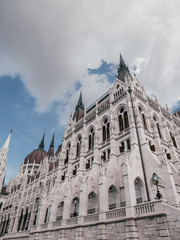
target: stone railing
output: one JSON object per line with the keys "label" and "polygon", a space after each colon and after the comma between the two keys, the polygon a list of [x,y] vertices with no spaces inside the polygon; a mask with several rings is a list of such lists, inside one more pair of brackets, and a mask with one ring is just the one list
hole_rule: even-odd
{"label": "stone railing", "polygon": [[91,214],[84,217],[84,223],[92,222],[96,222],[99,221],[99,213],[93,213],[95,214]]}
{"label": "stone railing", "polygon": [[67,219],[67,225],[76,225],[78,222],[78,217],[74,217],[74,218]]}
{"label": "stone railing", "polygon": [[120,209],[116,209],[106,212],[106,217],[107,221],[109,219],[119,218],[122,218],[126,217],[126,208],[118,208]]}
{"label": "stone railing", "polygon": [[143,214],[152,213],[150,212],[155,212],[155,208],[154,203],[147,203],[145,204],[141,204],[135,207],[135,215],[139,215],[138,216]]}
{"label": "stone railing", "polygon": [[52,223],[52,226],[55,227],[60,227],[61,225],[61,221],[59,220],[60,221],[56,221]]}

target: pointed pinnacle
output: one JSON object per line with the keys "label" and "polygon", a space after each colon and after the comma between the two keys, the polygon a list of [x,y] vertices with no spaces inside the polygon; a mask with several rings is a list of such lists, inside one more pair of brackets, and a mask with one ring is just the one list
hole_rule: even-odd
{"label": "pointed pinnacle", "polygon": [[120,52],[120,62],[118,68],[118,73],[123,70],[125,70],[129,71],[128,67],[127,66],[124,61],[122,56]]}
{"label": "pointed pinnacle", "polygon": [[40,145],[39,143],[39,147],[40,149],[44,149],[44,140],[45,134],[44,132]]}
{"label": "pointed pinnacle", "polygon": [[81,108],[85,109],[84,108],[84,105],[82,99],[82,92],[81,90],[78,102],[77,106],[76,104],[76,109]]}
{"label": "pointed pinnacle", "polygon": [[54,147],[54,139],[55,133],[53,133],[52,142],[51,140],[50,148],[53,147]]}

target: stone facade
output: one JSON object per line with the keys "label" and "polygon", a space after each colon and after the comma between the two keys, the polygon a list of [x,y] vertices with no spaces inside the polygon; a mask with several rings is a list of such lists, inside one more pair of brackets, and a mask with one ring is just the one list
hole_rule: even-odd
{"label": "stone facade", "polygon": [[1,194],[0,231],[2,235],[1,239],[31,239],[35,240],[56,239],[68,240],[105,239],[113,240],[134,239],[174,239],[179,240],[180,232],[180,131],[180,118],[176,115],[171,114],[168,108],[163,108],[156,99],[148,97],[136,77],[132,78],[122,58],[118,70],[118,74],[111,89],[85,110],[81,95],[75,110],[74,116],[70,118],[66,127],[62,144],[54,155],[54,137],[47,153],[44,149],[44,135],[38,149],[29,154],[20,168],[17,177],[11,180],[7,187],[7,195]]}

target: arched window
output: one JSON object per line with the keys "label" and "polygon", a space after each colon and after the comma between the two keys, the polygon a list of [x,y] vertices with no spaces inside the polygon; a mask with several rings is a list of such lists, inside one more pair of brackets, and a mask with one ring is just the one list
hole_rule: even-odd
{"label": "arched window", "polygon": [[91,128],[89,134],[89,142],[88,147],[89,145],[89,150],[90,150],[94,148],[94,137],[95,133],[94,135],[94,130],[95,129]]}
{"label": "arched window", "polygon": [[39,198],[40,197],[36,198],[35,205],[35,209],[34,216],[33,225],[36,225],[37,223],[38,216],[39,202]]}
{"label": "arched window", "polygon": [[64,201],[63,201],[59,203],[57,211],[57,215],[56,220],[62,220],[63,215]]}
{"label": "arched window", "polygon": [[144,202],[143,201],[143,189],[141,181],[137,178],[136,178],[134,182],[136,196],[136,200],[137,204]]}
{"label": "arched window", "polygon": [[154,120],[158,131],[159,136],[162,140],[162,137],[159,124],[156,119],[157,118],[153,117]]}
{"label": "arched window", "polygon": [[91,214],[97,212],[98,210],[98,205],[97,196],[94,192],[90,192],[92,193],[89,193],[88,198],[88,205],[87,214]]}
{"label": "arched window", "polygon": [[129,123],[127,111],[125,111],[124,114],[124,123],[125,129],[129,127]]}
{"label": "arched window", "polygon": [[21,230],[24,231],[27,223],[28,213],[28,208],[27,206],[25,213],[23,221],[22,228]]}
{"label": "arched window", "polygon": [[6,222],[6,216],[4,216],[2,224],[1,234],[5,233],[4,232],[4,230]]}
{"label": "arched window", "polygon": [[145,130],[147,130],[147,127],[145,115],[142,110],[140,106],[139,109],[141,116],[143,125]]}
{"label": "arched window", "polygon": [[175,147],[177,148],[177,145],[174,137],[170,131],[169,133],[171,138],[174,146]]}
{"label": "arched window", "polygon": [[6,221],[5,232],[5,233],[9,233],[8,232],[10,221],[10,214],[9,212],[8,217]]}
{"label": "arched window", "polygon": [[122,115],[119,115],[119,128],[120,132],[124,130],[123,118]]}
{"label": "arched window", "polygon": [[109,210],[112,209],[116,208],[117,206],[117,190],[113,184],[112,187],[111,185],[108,192],[109,200]]}
{"label": "arched window", "polygon": [[22,208],[21,213],[19,220],[17,231],[19,231],[21,226],[23,215],[23,210]]}
{"label": "arched window", "polygon": [[71,147],[70,141],[67,145],[66,152],[66,157],[64,163],[65,164],[67,164],[69,161],[70,146]]}
{"label": "arched window", "polygon": [[127,110],[126,112],[124,108],[122,108],[120,109],[119,122],[119,130],[120,132],[123,131],[123,130],[128,128],[129,126],[129,122]]}
{"label": "arched window", "polygon": [[110,137],[110,124],[107,118],[106,118],[103,123],[103,142],[109,139]]}
{"label": "arched window", "polygon": [[48,223],[50,219],[51,209],[51,205],[47,207],[45,217],[44,223]]}
{"label": "arched window", "polygon": [[77,143],[76,152],[76,156],[77,158],[80,157],[81,147],[82,140],[81,136],[78,136]]}
{"label": "arched window", "polygon": [[71,210],[70,217],[72,218],[73,217],[77,217],[79,214],[79,199],[80,198],[76,197],[72,200],[71,205]]}

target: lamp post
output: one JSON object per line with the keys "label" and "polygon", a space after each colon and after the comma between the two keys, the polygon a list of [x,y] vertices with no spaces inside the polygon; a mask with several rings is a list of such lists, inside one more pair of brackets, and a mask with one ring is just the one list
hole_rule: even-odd
{"label": "lamp post", "polygon": [[158,185],[158,181],[159,183],[158,179],[158,175],[155,173],[153,173],[152,178],[153,182],[156,186],[157,188],[157,192],[156,197],[157,199],[161,199],[162,197],[162,196],[159,190]]}
{"label": "lamp post", "polygon": [[75,218],[77,215],[76,208],[78,201],[75,197],[74,201],[75,209],[73,215]]}

